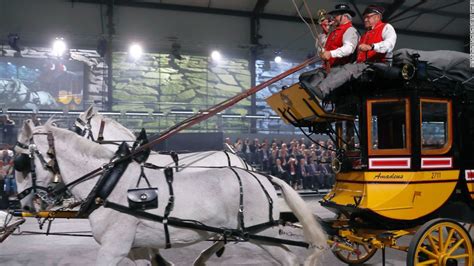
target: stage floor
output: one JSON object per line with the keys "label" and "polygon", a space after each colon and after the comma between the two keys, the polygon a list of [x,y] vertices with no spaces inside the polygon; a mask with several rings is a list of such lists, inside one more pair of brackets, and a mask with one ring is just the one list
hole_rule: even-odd
{"label": "stage floor", "polygon": [[[97,251],[99,246],[92,237],[52,236],[24,234],[20,234],[16,232],[0,244],[0,265],[14,266],[19,265],[65,265],[76,266],[93,265],[96,257]],[[249,243],[229,243],[222,257],[213,256],[207,265],[254,265],[265,266],[278,264],[261,249]],[[210,246],[211,242],[203,242],[179,249],[161,250],[163,257],[177,265],[191,265],[200,252]],[[78,234],[90,234],[90,228],[88,220],[79,219],[73,220],[57,219],[52,225],[52,232],[70,232]],[[387,260],[385,265],[405,265],[405,253],[393,250],[387,250],[386,254]],[[329,217],[333,214],[318,205],[317,198],[305,198],[319,216],[324,217]],[[321,265],[344,265],[328,249],[323,255]],[[22,232],[29,231],[40,232],[36,219],[29,218],[20,228]],[[382,265],[380,251],[364,265]],[[300,257],[302,262],[307,253],[306,249],[293,247],[291,249]],[[298,235],[302,231],[295,229],[289,229],[294,231],[289,231]],[[301,239],[301,235],[295,237]],[[404,242],[410,240],[405,238]]]}

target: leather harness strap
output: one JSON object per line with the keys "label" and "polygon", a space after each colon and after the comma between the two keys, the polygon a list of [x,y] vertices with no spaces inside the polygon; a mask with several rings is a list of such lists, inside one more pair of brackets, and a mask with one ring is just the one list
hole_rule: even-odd
{"label": "leather harness strap", "polygon": [[168,218],[170,214],[174,207],[174,195],[172,183],[173,183],[173,172],[172,168],[167,167],[164,171],[166,179],[167,185],[168,183],[169,194],[169,198],[168,203],[165,209],[163,220],[164,229],[165,233],[166,245],[166,249],[171,248],[170,238],[169,234],[168,223]]}
{"label": "leather harness strap", "polygon": [[247,170],[246,172],[248,173],[255,178],[256,181],[258,182],[264,193],[267,198],[269,205],[269,220],[270,222],[274,222],[273,215],[273,200],[266,189],[265,188],[261,182],[253,172]]}
{"label": "leather harness strap", "polygon": [[175,164],[176,170],[176,172],[179,172],[179,157],[178,153],[174,152],[176,151],[172,151],[171,150],[170,155]]}
{"label": "leather harness strap", "polygon": [[229,168],[230,167],[233,166],[231,164],[231,160],[229,155],[227,151],[225,150],[223,151],[227,158]]}
{"label": "leather harness strap", "polygon": [[29,146],[23,143],[17,141],[14,147],[13,148],[14,150],[15,146],[21,147],[19,148],[26,149],[26,151],[29,147]]}
{"label": "leather harness strap", "polygon": [[[259,231],[277,225],[277,222],[272,223],[268,222],[249,227],[253,229],[245,231],[232,229],[220,228],[209,226],[193,220],[184,220],[173,217],[169,217],[169,224],[173,226],[190,229],[205,231],[229,236],[239,238],[246,240],[250,239],[263,241],[271,243],[283,244],[303,247],[308,248],[310,245],[304,242],[256,235],[250,233],[253,231]],[[115,203],[107,201],[104,201],[103,206],[120,212],[132,215],[136,217],[158,222],[163,222],[164,217],[143,211],[137,210]]]}
{"label": "leather harness strap", "polygon": [[103,134],[105,125],[105,121],[103,120],[101,120],[101,122],[98,135],[97,141],[100,142],[104,140]]}
{"label": "leather harness strap", "polygon": [[240,176],[234,168],[230,167],[229,167],[234,173],[236,175],[239,185],[239,201],[238,220],[238,224],[237,229],[245,230],[244,217],[244,212],[243,193],[243,188],[242,181]]}
{"label": "leather harness strap", "polygon": [[142,164],[140,164],[141,171],[136,185],[137,189],[140,185],[142,179],[144,179],[150,189],[151,185],[144,171],[145,166],[144,166],[143,162]]}

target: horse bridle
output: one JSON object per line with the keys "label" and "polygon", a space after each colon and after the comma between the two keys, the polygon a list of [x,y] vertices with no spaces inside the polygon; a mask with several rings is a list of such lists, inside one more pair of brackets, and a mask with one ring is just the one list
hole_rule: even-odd
{"label": "horse bridle", "polygon": [[[31,174],[32,182],[32,186],[19,193],[17,197],[20,200],[32,193],[40,197],[44,201],[49,204],[55,203],[58,199],[50,197],[49,193],[54,187],[48,187],[48,188],[37,185],[37,177],[36,173],[35,156],[39,159],[43,168],[53,174],[53,183],[56,184],[61,181],[61,175],[56,157],[53,134],[50,132],[45,133],[34,133],[29,140],[29,144],[18,142],[14,145],[25,151],[19,153],[15,156],[14,165],[15,170],[25,173]],[[46,154],[50,159],[48,162],[38,149],[34,141],[34,135],[46,135],[48,143],[48,150]]]}
{"label": "horse bridle", "polygon": [[[95,141],[93,136],[92,131],[91,121],[92,117],[89,117],[86,122],[81,119],[76,117],[76,121],[74,125],[74,130],[77,134],[93,141]],[[77,123],[84,127],[84,129],[77,125]]]}

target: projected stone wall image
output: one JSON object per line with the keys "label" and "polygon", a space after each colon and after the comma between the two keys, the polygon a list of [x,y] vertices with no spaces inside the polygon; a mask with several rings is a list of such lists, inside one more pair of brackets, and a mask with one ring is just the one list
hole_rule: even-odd
{"label": "projected stone wall image", "polygon": [[[290,86],[299,81],[298,78],[301,73],[314,69],[317,66],[309,66],[263,89],[256,94],[257,115],[276,116],[275,112],[269,107],[265,100],[267,98],[273,94],[279,92],[283,86]],[[293,62],[283,61],[279,63],[276,63],[272,60],[257,60],[256,65],[256,83],[258,84],[270,79],[298,65],[300,62]],[[257,121],[257,130],[264,131],[290,131],[294,130],[294,127],[290,125],[286,125],[282,120],[272,119],[262,119]]]}
{"label": "projected stone wall image", "polygon": [[[168,54],[147,54],[138,61],[131,61],[126,53],[114,53],[113,69],[114,73],[113,80],[114,87],[113,96],[114,102],[113,111],[134,112],[161,112],[167,114],[178,111],[193,112],[206,109],[250,88],[250,74],[247,60],[237,59],[225,59],[217,64],[210,61],[209,57],[201,56],[182,56],[181,61]],[[224,112],[243,115],[248,113],[250,105],[250,100],[246,99]],[[155,130],[173,125],[181,120],[171,120],[157,121],[143,122],[143,126]],[[196,125],[194,129],[203,129],[214,130],[218,129],[218,120],[214,118]],[[248,121],[232,121],[236,127],[247,127]]]}

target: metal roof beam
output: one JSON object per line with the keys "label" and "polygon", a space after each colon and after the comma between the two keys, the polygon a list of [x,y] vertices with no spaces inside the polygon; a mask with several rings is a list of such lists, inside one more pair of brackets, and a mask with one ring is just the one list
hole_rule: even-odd
{"label": "metal roof beam", "polygon": [[[115,0],[114,3],[115,6],[121,6],[143,8],[156,9],[178,11],[212,14],[221,15],[225,15],[241,17],[251,17],[252,12],[245,11],[224,9],[193,6],[189,6],[172,4],[161,3],[155,2],[138,2],[126,0]],[[102,0],[69,0],[72,2],[77,3],[81,3],[100,4]]]}
{"label": "metal roof beam", "polygon": [[357,6],[354,0],[350,0],[350,2],[354,8],[356,12],[359,17],[360,18],[362,19],[363,18],[362,14],[360,10]]}
{"label": "metal roof beam", "polygon": [[[391,23],[394,23],[417,16],[427,13],[429,14],[434,12],[433,11],[439,10],[450,6],[456,5],[460,3],[464,2],[464,0],[460,0],[460,1],[455,2],[444,5],[436,8],[430,11],[422,12],[420,12],[416,14],[408,16],[403,18],[395,19],[396,18],[400,16],[405,12],[403,11],[398,14],[391,17],[390,20]],[[456,16],[452,16],[457,18],[459,18]],[[469,18],[469,13],[468,16],[467,18]],[[413,10],[415,10],[414,8]],[[396,20],[393,20],[394,19]]]}
{"label": "metal roof beam", "polygon": [[[248,17],[252,17],[253,12],[233,10],[219,9],[215,8],[199,7],[185,6],[181,5],[153,3],[149,2],[133,2],[125,0],[115,0],[114,5],[117,6],[123,6],[143,8],[147,8],[178,11],[203,13],[219,15],[225,15],[250,18]],[[396,29],[397,33],[425,37],[465,41],[465,36],[455,35],[449,34],[433,33],[400,29]],[[276,20],[281,21],[302,23],[302,21],[299,17],[275,14],[267,14],[263,13],[259,15],[260,19]],[[100,4],[101,0],[70,0],[77,3],[83,3]],[[364,29],[363,24],[354,24],[354,26],[360,29]],[[304,18],[309,22],[310,18]]]}
{"label": "metal roof beam", "polygon": [[384,15],[386,20],[390,22],[391,21],[395,18],[396,18],[402,15],[415,9],[419,6],[425,3],[428,0],[420,0],[419,2],[412,6],[394,15],[392,13],[390,16],[386,16]]}
{"label": "metal roof beam", "polygon": [[256,15],[258,15],[264,12],[264,9],[267,4],[268,4],[269,0],[258,0],[253,10],[253,14]]}
{"label": "metal roof beam", "polygon": [[[464,18],[469,18],[469,12],[463,13],[448,11],[439,10],[435,10],[427,8],[423,8],[417,7],[410,11],[428,13],[443,16],[453,17]],[[356,3],[359,4],[367,5],[374,4],[374,0],[357,0]],[[399,8],[402,10],[408,9],[412,6],[405,5],[403,5]],[[462,0],[464,1],[459,1],[462,2],[469,2],[466,0]],[[468,8],[468,5],[466,5],[466,8]],[[444,1],[439,1],[442,2]]]}
{"label": "metal roof beam", "polygon": [[393,3],[388,6],[385,11],[383,16],[386,18],[388,18],[400,8],[405,2],[405,0],[394,0]]}

